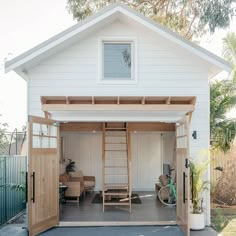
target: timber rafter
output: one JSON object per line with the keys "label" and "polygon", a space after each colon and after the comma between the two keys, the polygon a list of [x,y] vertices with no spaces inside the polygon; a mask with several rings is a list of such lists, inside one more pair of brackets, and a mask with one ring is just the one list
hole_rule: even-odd
{"label": "timber rafter", "polygon": [[82,96],[41,96],[42,109],[44,112],[57,111],[91,111],[89,110],[98,111],[107,111],[111,110],[130,111],[182,111],[193,112],[195,107],[196,97],[194,96],[144,96]]}

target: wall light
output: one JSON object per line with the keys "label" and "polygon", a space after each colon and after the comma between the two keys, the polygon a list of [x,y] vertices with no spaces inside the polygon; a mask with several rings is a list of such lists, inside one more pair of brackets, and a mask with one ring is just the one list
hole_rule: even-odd
{"label": "wall light", "polygon": [[193,139],[197,139],[197,131],[193,131],[192,135]]}

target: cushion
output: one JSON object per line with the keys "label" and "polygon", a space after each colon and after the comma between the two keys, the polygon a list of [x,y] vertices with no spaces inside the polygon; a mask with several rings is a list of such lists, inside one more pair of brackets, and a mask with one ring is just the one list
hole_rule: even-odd
{"label": "cushion", "polygon": [[84,181],[84,184],[85,188],[88,187],[94,187],[95,186],[95,182],[93,181]]}
{"label": "cushion", "polygon": [[81,171],[76,171],[74,172],[69,172],[70,176],[73,177],[83,177],[83,172]]}

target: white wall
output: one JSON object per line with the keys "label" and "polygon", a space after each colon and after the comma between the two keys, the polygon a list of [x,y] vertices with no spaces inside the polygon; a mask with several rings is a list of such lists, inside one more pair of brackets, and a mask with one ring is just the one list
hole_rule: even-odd
{"label": "white wall", "polygon": [[[173,155],[169,156],[169,152],[173,154],[174,144],[172,141],[174,136],[174,132],[165,132],[162,137],[160,132],[139,132],[131,134],[132,171],[132,189],[135,191],[153,191],[155,184],[162,172],[162,163],[172,162]],[[62,135],[65,141],[65,158],[74,160],[76,163],[76,169],[83,171],[84,175],[92,175],[96,177],[96,190],[102,190],[102,133],[98,132],[94,133],[90,132],[63,132]],[[168,147],[165,143],[169,143]],[[166,156],[168,160],[165,160]],[[165,139],[161,138],[165,137]]]}
{"label": "white wall", "polygon": [[[106,27],[102,30],[94,32],[91,36],[66,49],[62,52],[42,62],[28,72],[29,78],[29,113],[33,115],[43,115],[41,108],[40,96],[81,96],[85,95],[98,96],[104,96],[108,95],[117,96],[191,96],[197,96],[196,110],[193,114],[191,124],[191,132],[196,129],[198,137],[196,140],[191,139],[191,156],[194,158],[201,149],[208,149],[209,131],[209,91],[206,65],[188,53],[164,39],[149,30],[137,25],[128,26],[121,22],[116,22],[111,25]],[[123,84],[117,85],[104,85],[97,82],[99,70],[99,37],[104,36],[129,36],[137,39],[137,53],[138,73],[137,84],[129,85]]]}
{"label": "white wall", "polygon": [[[191,121],[190,134],[193,130],[197,130],[197,140],[190,139],[190,154],[194,159],[198,154],[200,150],[209,148],[209,89],[207,76],[208,72],[205,64],[200,59],[195,57],[189,53],[153,32],[141,26],[124,24],[120,20],[100,30],[96,31],[70,48],[66,48],[60,53],[42,62],[37,66],[28,71],[29,81],[28,88],[29,114],[42,116],[40,98],[40,96],[81,96],[85,95],[94,96],[153,96],[197,96],[196,108]],[[117,85],[102,85],[97,82],[99,71],[99,37],[105,36],[127,36],[136,38],[137,45],[137,84],[127,85],[123,84]],[[209,225],[210,219],[210,193],[205,200],[207,211],[207,222]]]}

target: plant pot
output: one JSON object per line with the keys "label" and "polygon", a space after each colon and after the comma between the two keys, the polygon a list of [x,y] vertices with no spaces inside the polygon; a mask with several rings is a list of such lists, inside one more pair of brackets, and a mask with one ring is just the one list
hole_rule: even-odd
{"label": "plant pot", "polygon": [[190,220],[189,218],[190,228],[192,230],[201,230],[205,228],[205,220],[204,213],[195,214],[191,213],[190,214]]}

